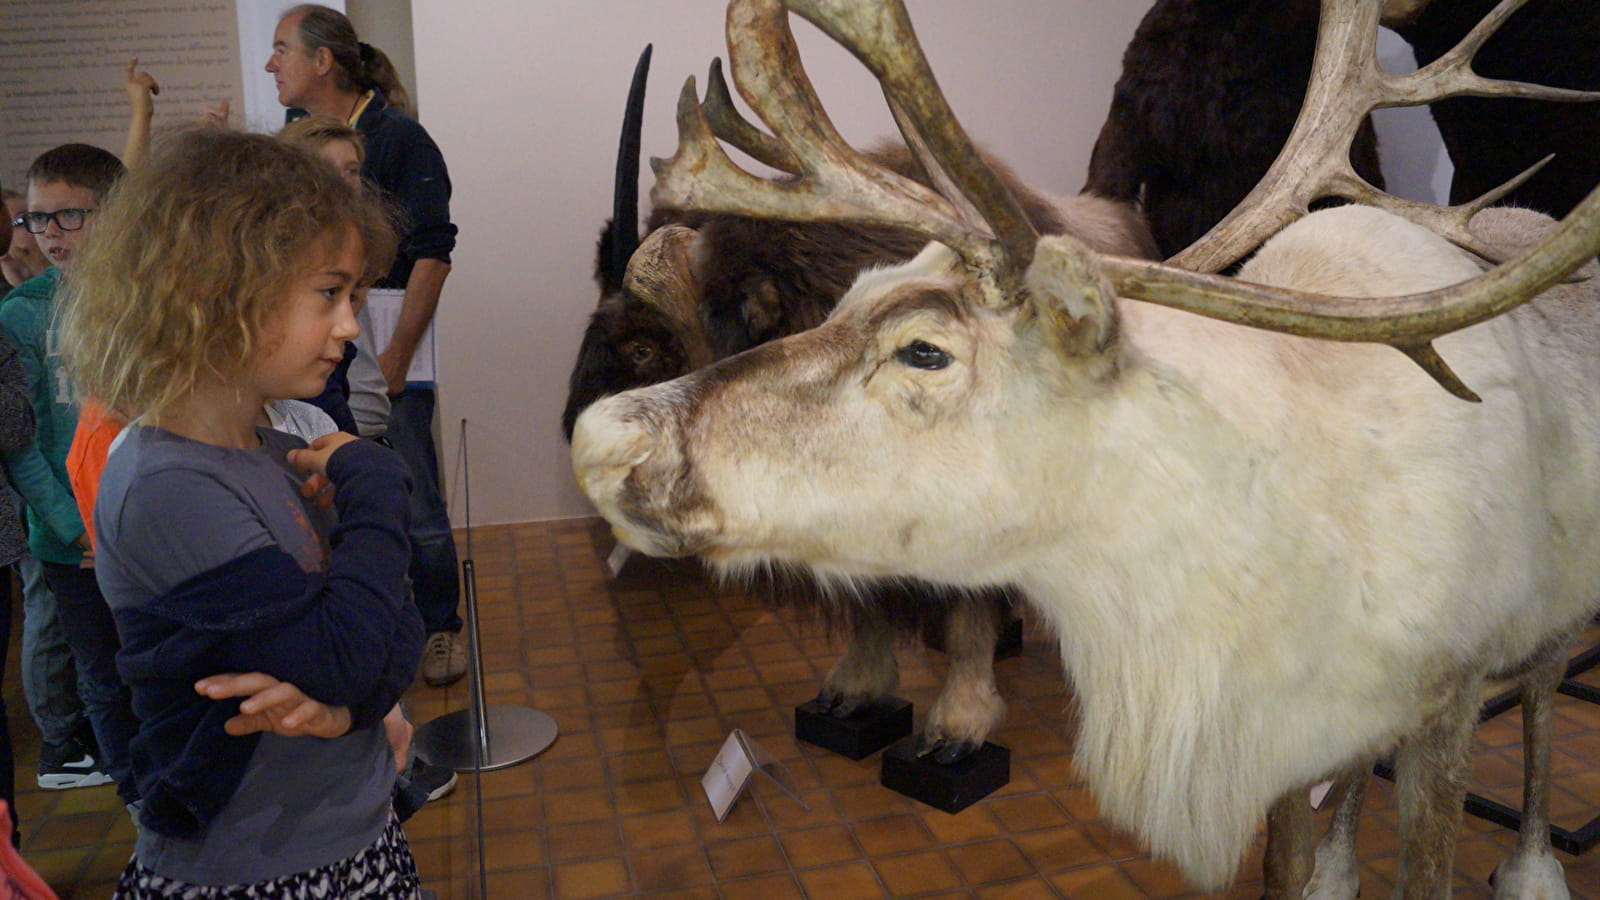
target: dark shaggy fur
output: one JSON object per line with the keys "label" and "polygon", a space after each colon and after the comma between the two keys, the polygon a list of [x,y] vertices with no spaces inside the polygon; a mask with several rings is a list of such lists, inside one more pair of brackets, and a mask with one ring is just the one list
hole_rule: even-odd
{"label": "dark shaggy fur", "polygon": [[[1555,154],[1553,161],[1503,201],[1563,218],[1600,180],[1600,103],[1560,103],[1543,101],[1461,97],[1432,104],[1431,111],[1455,170],[1451,190],[1451,203],[1467,201],[1497,187],[1547,155]],[[1600,3],[1595,0],[1530,0],[1489,39],[1473,61],[1479,75],[1585,90],[1600,90]],[[1413,47],[1419,66],[1432,62],[1454,47],[1496,4],[1498,0],[1434,0],[1413,23],[1396,29]]]}
{"label": "dark shaggy fur", "polygon": [[[1308,83],[1319,15],[1319,0],[1158,0],[1140,23],[1125,52],[1122,73],[1115,86],[1110,111],[1094,147],[1085,190],[1113,199],[1141,203],[1163,259],[1191,245],[1238,204],[1265,174],[1292,130]],[[1368,121],[1359,133],[1351,154],[1357,173],[1381,188],[1375,136]]]}

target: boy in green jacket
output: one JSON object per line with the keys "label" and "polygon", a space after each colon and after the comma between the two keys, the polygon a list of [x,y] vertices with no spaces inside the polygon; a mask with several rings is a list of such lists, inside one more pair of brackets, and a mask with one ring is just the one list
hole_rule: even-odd
{"label": "boy in green jacket", "polygon": [[16,346],[24,366],[37,425],[34,442],[3,457],[13,482],[26,501],[30,551],[43,565],[46,582],[56,596],[58,613],[77,667],[80,693],[107,772],[116,781],[125,802],[138,800],[129,773],[128,743],[137,726],[129,704],[129,693],[114,669],[119,642],[111,613],[96,584],[88,538],[70,488],[65,462],[77,421],[78,406],[54,337],[54,302],[62,277],[70,277],[72,261],[85,249],[104,198],[124,170],[120,161],[107,151],[86,144],[68,144],[44,152],[27,172],[27,210],[21,218],[51,265],[45,273],[16,287],[0,306],[0,326]]}

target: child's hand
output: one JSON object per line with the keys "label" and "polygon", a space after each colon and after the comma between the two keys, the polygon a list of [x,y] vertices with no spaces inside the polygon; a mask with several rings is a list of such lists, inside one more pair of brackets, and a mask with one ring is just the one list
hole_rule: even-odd
{"label": "child's hand", "polygon": [[153,114],[153,96],[159,95],[160,87],[156,80],[146,72],[138,70],[138,57],[129,60],[126,72],[125,87],[131,108],[137,113],[148,115]]}
{"label": "child's hand", "polygon": [[323,487],[328,483],[326,467],[328,460],[337,449],[359,438],[346,432],[335,432],[318,438],[310,444],[308,448],[292,450],[287,455],[287,460],[297,471],[309,474],[314,478],[321,475]]}
{"label": "child's hand", "polygon": [[410,746],[415,727],[404,716],[401,704],[396,703],[392,710],[382,720],[387,738],[394,756],[396,771],[401,773],[407,768]]}
{"label": "child's hand", "polygon": [[286,736],[340,737],[350,730],[351,720],[348,708],[330,706],[308,697],[298,687],[263,673],[224,674],[201,679],[195,686],[195,692],[214,700],[245,696],[240,706],[240,714],[228,720],[224,727],[228,734],[238,736],[259,732],[268,732]]}
{"label": "child's hand", "polygon": [[227,99],[207,104],[202,111],[201,119],[202,123],[208,126],[218,128],[227,128],[230,116],[230,103]]}

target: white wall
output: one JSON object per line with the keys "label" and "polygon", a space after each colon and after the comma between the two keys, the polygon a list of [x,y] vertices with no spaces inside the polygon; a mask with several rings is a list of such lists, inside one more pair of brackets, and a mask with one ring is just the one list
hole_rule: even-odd
{"label": "white wall", "polygon": [[[1448,202],[1453,166],[1445,151],[1437,128],[1426,107],[1396,107],[1376,110],[1372,113],[1387,190],[1395,195],[1418,201],[1442,204]],[[1380,67],[1387,73],[1398,75],[1416,71],[1415,57],[1409,45],[1394,32],[1384,29],[1379,32],[1377,52]]]}
{"label": "white wall", "polygon": [[[610,182],[622,106],[635,57],[647,41],[656,44],[643,147],[647,156],[670,156],[676,144],[673,113],[677,91],[690,73],[702,84],[710,58],[724,54],[721,0],[597,0],[593,2],[482,0],[466,5],[437,1],[413,4],[418,91],[427,99],[422,119],[443,150],[454,182],[453,216],[462,231],[440,310],[442,467],[455,520],[462,523],[457,452],[459,421],[468,419],[474,524],[589,515],[591,510],[573,482],[559,424],[568,374],[596,293],[591,278],[595,238],[610,207]],[[957,114],[974,136],[1011,161],[1025,179],[1045,189],[1067,192],[1079,189],[1126,42],[1150,3],[1095,0],[915,0],[909,5],[923,45]],[[845,138],[861,144],[893,130],[877,88],[859,64],[802,21],[794,26],[812,78]]]}

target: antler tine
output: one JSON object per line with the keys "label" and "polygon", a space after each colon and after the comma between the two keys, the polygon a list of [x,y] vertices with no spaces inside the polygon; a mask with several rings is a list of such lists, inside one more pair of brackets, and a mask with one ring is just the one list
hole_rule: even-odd
{"label": "antler tine", "polygon": [[[734,84],[746,102],[797,162],[799,176],[776,182],[752,176],[732,163],[717,141],[696,96],[693,78],[686,83],[678,108],[679,149],[671,158],[651,160],[657,176],[651,199],[659,207],[696,209],[796,221],[844,221],[895,226],[946,244],[981,271],[993,255],[992,236],[963,217],[958,210],[932,190],[875,165],[847,145],[829,120],[803,67],[780,0],[730,0],[727,17],[727,33]],[[998,303],[998,290],[989,299]]]}
{"label": "antler tine", "polygon": [[1499,186],[1472,200],[1457,205],[1443,206],[1397,197],[1384,192],[1359,179],[1345,185],[1340,194],[1359,203],[1385,208],[1426,227],[1491,264],[1503,263],[1509,258],[1505,253],[1474,235],[1469,226],[1471,219],[1525,182],[1551,161],[1555,156],[1549,155]]}
{"label": "antler tine", "polygon": [[735,107],[722,72],[721,58],[714,58],[709,69],[706,94],[703,106],[707,119],[715,136],[760,162],[777,170],[798,176],[801,172],[799,162],[775,139],[744,118]]}
{"label": "antler tine", "polygon": [[1458,380],[1430,345],[1434,339],[1501,314],[1537,296],[1600,253],[1600,188],[1593,190],[1540,244],[1514,261],[1496,267],[1471,280],[1432,292],[1382,299],[1335,298],[1259,286],[1224,277],[1175,268],[1170,265],[1118,257],[1104,257],[1104,272],[1120,295],[1219,319],[1283,333],[1330,340],[1383,343],[1402,350],[1456,395],[1471,400],[1479,399]]}
{"label": "antler tine", "polygon": [[1600,93],[1477,76],[1471,68],[1477,53],[1506,20],[1526,4],[1529,0],[1501,0],[1456,46],[1427,66],[1410,74],[1390,79],[1390,99],[1382,105],[1419,105],[1454,96],[1488,96],[1567,102],[1586,102],[1600,100]]}
{"label": "antler tine", "polygon": [[1503,0],[1449,53],[1414,74],[1390,76],[1378,69],[1375,52],[1379,5],[1371,0],[1323,0],[1318,44],[1305,102],[1289,140],[1261,183],[1233,212],[1193,245],[1171,258],[1172,264],[1200,271],[1215,271],[1239,259],[1278,230],[1308,211],[1311,202],[1323,196],[1337,196],[1390,210],[1439,231],[1449,239],[1486,258],[1496,259],[1492,249],[1473,239],[1465,225],[1471,216],[1515,185],[1520,179],[1477,201],[1441,209],[1397,198],[1377,190],[1355,175],[1347,150],[1363,118],[1375,108],[1420,105],[1455,96],[1470,95],[1581,102],[1600,100],[1600,93],[1484,78],[1471,71],[1472,58],[1497,28],[1528,0]]}
{"label": "antler tine", "polygon": [[1031,261],[1038,236],[1017,201],[981,155],[948,105],[916,36],[902,0],[888,0],[879,4],[864,4],[847,0],[785,0],[785,4],[849,50],[878,77],[904,137],[941,194],[969,215],[975,214],[993,230],[1006,264],[1014,274],[1025,270]]}

